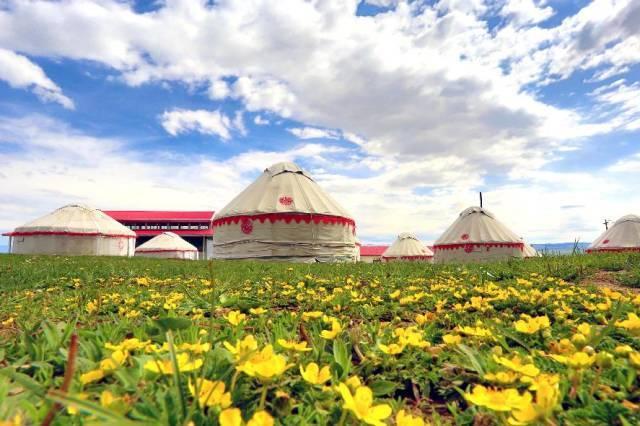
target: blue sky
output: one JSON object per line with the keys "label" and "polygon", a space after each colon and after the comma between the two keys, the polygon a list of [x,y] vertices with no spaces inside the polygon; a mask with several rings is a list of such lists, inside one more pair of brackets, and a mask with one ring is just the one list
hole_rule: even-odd
{"label": "blue sky", "polygon": [[81,201],[104,209],[220,209],[272,162],[290,160],[300,163],[355,216],[363,242],[388,242],[401,232],[415,232],[427,242],[434,241],[463,208],[476,203],[478,191],[483,190],[488,207],[520,235],[533,242],[590,241],[600,233],[602,219],[640,212],[640,196],[631,182],[640,182],[640,5],[634,1],[456,0],[403,2],[391,0],[302,2],[297,0],[116,2],[109,0],[52,2],[0,0],[0,231],[6,231],[66,203]]}

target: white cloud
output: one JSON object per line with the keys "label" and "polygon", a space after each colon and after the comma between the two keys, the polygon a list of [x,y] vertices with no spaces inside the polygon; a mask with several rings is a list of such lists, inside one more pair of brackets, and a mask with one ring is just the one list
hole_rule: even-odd
{"label": "white cloud", "polygon": [[607,170],[611,172],[618,173],[633,173],[640,176],[640,152],[635,154],[623,159],[619,160],[608,168]]}
{"label": "white cloud", "polygon": [[549,6],[545,6],[546,1],[522,0],[507,0],[501,9],[500,14],[505,17],[511,18],[515,24],[519,25],[526,24],[534,24],[544,21],[553,15],[553,9]]}
{"label": "white cloud", "polygon": [[194,131],[205,134],[216,135],[225,140],[231,139],[231,131],[234,123],[225,115],[219,111],[175,109],[171,111],[165,111],[161,117],[161,123],[164,129],[170,134],[174,136],[183,133]]}
{"label": "white cloud", "polygon": [[255,116],[253,121],[255,125],[262,126],[270,124],[270,121],[264,118],[260,115],[259,114]]}
{"label": "white cloud", "polygon": [[17,88],[29,89],[44,102],[56,102],[68,109],[73,109],[74,105],[73,101],[64,95],[59,87],[47,77],[43,70],[36,64],[32,62],[26,57],[0,47],[0,79],[8,83],[10,87]]}
{"label": "white cloud", "polygon": [[323,129],[311,127],[305,127],[301,128],[289,128],[286,130],[300,139],[339,139],[339,133],[333,130]]}

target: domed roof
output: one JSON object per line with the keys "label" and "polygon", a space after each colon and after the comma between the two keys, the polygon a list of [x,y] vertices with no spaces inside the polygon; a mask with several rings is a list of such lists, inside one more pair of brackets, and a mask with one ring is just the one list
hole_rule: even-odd
{"label": "domed roof", "polygon": [[630,214],[620,218],[607,230],[596,239],[586,251],[616,251],[628,249],[640,249],[640,217],[636,215]]}
{"label": "domed roof", "polygon": [[44,235],[48,234],[69,235],[78,235],[115,236],[135,238],[136,234],[128,228],[113,219],[101,211],[97,209],[81,204],[69,204],[17,228],[9,235],[13,236],[28,235]]}
{"label": "domed roof", "polygon": [[349,218],[353,217],[315,182],[310,175],[296,164],[289,162],[281,162],[268,167],[263,174],[232,200],[214,216],[214,221],[223,218],[236,216],[281,213],[300,213],[335,216]]}
{"label": "domed roof", "polygon": [[436,246],[450,244],[481,243],[489,242],[502,243],[521,243],[520,237],[495,218],[494,214],[481,207],[474,206],[466,209],[461,212],[458,217],[453,223],[434,244]]}
{"label": "domed roof", "polygon": [[156,236],[136,248],[136,252],[160,252],[181,251],[198,252],[197,248],[173,232],[164,232]]}
{"label": "domed roof", "polygon": [[432,257],[433,253],[429,248],[422,244],[415,234],[409,233],[400,233],[394,243],[383,252],[382,257],[385,258],[400,258],[423,257]]}

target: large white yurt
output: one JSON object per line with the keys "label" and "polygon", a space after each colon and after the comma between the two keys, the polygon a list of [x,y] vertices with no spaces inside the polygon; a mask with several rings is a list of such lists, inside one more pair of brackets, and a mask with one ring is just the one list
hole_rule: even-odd
{"label": "large white yurt", "polygon": [[602,234],[591,244],[587,250],[588,253],[599,252],[615,252],[640,251],[640,216],[630,214],[622,217],[615,222],[611,227]]}
{"label": "large white yurt", "polygon": [[273,164],[257,179],[214,216],[213,257],[217,259],[258,259],[303,262],[354,262],[356,258],[355,233],[355,222],[350,214],[324,191],[308,173],[295,164],[288,162]]}
{"label": "large white yurt", "polygon": [[394,243],[385,250],[382,255],[381,258],[383,262],[398,261],[414,261],[431,262],[433,258],[433,252],[420,241],[417,236],[411,233],[400,233]]}
{"label": "large white yurt", "polygon": [[481,207],[470,207],[461,212],[459,216],[453,223],[434,244],[434,263],[461,262],[481,262],[505,260],[512,258],[523,258],[524,244],[520,237],[495,218],[491,212]]}
{"label": "large white yurt", "polygon": [[173,232],[164,232],[135,248],[135,256],[142,257],[168,258],[175,259],[181,259],[196,260],[198,256],[198,249],[194,246]]}
{"label": "large white yurt", "polygon": [[53,212],[17,228],[12,232],[7,234],[10,238],[10,252],[18,254],[88,255],[123,256],[134,256],[136,234],[101,211],[84,205],[71,204],[60,208]]}

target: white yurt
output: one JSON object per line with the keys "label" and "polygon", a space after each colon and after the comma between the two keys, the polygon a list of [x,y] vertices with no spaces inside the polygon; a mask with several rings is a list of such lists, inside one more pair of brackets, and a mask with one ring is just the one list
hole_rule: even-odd
{"label": "white yurt", "polygon": [[168,258],[175,259],[180,259],[197,260],[198,256],[198,252],[197,248],[173,232],[164,232],[135,248],[135,256],[142,257]]}
{"label": "white yurt", "polygon": [[218,212],[214,215],[213,257],[217,259],[261,259],[303,262],[354,262],[356,258],[355,233],[355,222],[350,214],[324,191],[308,173],[295,164],[288,162],[273,164],[255,181]]}
{"label": "white yurt", "polygon": [[385,250],[382,255],[381,258],[383,262],[398,261],[414,261],[431,262],[433,258],[433,252],[420,241],[417,236],[411,233],[400,233],[394,243]]}
{"label": "white yurt", "polygon": [[453,223],[434,244],[434,263],[461,262],[481,262],[505,260],[512,258],[523,258],[524,243],[516,234],[495,218],[491,212],[481,207],[470,207],[461,212],[459,216]]}
{"label": "white yurt", "polygon": [[542,256],[534,247],[529,244],[528,243],[524,242],[523,251],[523,257],[526,258],[540,257]]}
{"label": "white yurt", "polygon": [[361,255],[361,247],[362,245],[360,240],[356,235],[355,240],[355,260],[356,262],[360,262],[361,258],[360,253]]}
{"label": "white yurt", "polygon": [[611,227],[602,234],[591,244],[587,250],[588,253],[599,252],[615,252],[640,251],[640,216],[630,214],[622,217],[615,222]]}
{"label": "white yurt", "polygon": [[18,254],[88,255],[123,256],[134,256],[136,234],[101,211],[84,205],[72,204],[59,208],[53,212],[17,228],[12,232],[7,234],[10,238],[10,252]]}

